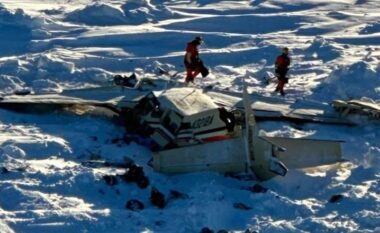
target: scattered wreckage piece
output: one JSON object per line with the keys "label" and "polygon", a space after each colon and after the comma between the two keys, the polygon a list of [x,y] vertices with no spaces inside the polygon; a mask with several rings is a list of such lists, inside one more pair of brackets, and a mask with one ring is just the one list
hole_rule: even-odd
{"label": "scattered wreckage piece", "polygon": [[[193,88],[174,88],[163,91],[150,93],[138,102],[132,111],[138,119],[137,122],[142,126],[148,126],[151,131],[150,138],[156,143],[157,149],[162,149],[190,145],[219,140],[226,138],[230,138],[234,131],[235,123],[235,119],[234,114],[221,107],[217,106],[209,97],[198,90]],[[138,125],[127,120],[126,124],[131,123],[128,128]]]}
{"label": "scattered wreckage piece", "polygon": [[[252,102],[251,107],[255,112],[255,117],[257,121],[287,121],[295,123],[313,123],[328,124],[352,126],[356,125],[356,123],[347,119],[343,119],[327,104],[305,100],[299,101],[298,100],[281,98],[264,96],[252,93],[251,92],[250,97]],[[212,98],[214,102],[220,106],[244,110],[244,105],[241,97],[241,93],[234,93],[222,91],[210,90],[206,94]]]}
{"label": "scattered wreckage piece", "polygon": [[[259,180],[266,180],[278,175],[284,176],[288,169],[300,169],[332,164],[343,161],[342,156],[341,145],[342,141],[336,140],[300,139],[257,136],[253,138],[254,157],[250,161],[250,168]],[[242,172],[246,172],[247,161],[245,155],[244,137],[237,137],[235,138],[191,146],[158,151],[153,153],[153,166],[155,170],[165,173],[180,173],[206,171],[213,171],[225,173],[233,172],[237,173]]]}
{"label": "scattered wreckage piece", "polygon": [[[245,172],[252,170],[259,179],[264,180],[269,179],[277,175],[284,176],[288,170],[287,163],[293,168],[304,168],[334,163],[342,161],[342,156],[340,146],[341,141],[314,140],[303,140],[283,138],[279,139],[275,138],[258,136],[253,112],[251,113],[250,103],[245,93],[244,104],[246,108],[244,120],[235,113],[230,116],[231,120],[225,122],[234,122],[231,133],[217,132],[221,136],[218,140],[208,141],[200,141],[196,145],[167,148],[163,148],[153,154],[153,167],[158,171],[166,173],[175,173],[205,171],[213,171],[229,173],[232,172]],[[207,116],[205,111],[198,111],[198,119],[202,119]],[[218,127],[211,120],[210,125],[217,129]],[[195,98],[191,100],[193,104],[201,98]],[[183,112],[188,105],[184,104],[181,107]],[[181,98],[179,93],[175,98]],[[171,101],[178,104],[179,102],[173,100]],[[181,94],[187,94],[183,92]]]}
{"label": "scattered wreckage piece", "polygon": [[181,147],[165,150],[157,151],[153,153],[153,168],[158,171],[166,173],[181,173],[203,171],[213,171],[225,173],[230,172],[244,172],[246,167],[245,148],[243,137],[226,140],[222,140],[203,144],[192,145],[194,146]]}
{"label": "scattered wreckage piece", "polygon": [[100,107],[111,110],[116,113],[119,113],[122,107],[132,107],[145,95],[151,91],[143,91],[135,89],[118,86],[108,86],[106,87],[88,88],[76,90],[66,90],[61,93],[49,94],[39,94],[21,95],[23,96],[16,95],[4,96],[0,103],[0,107],[16,111],[29,112],[49,112],[60,109],[65,108],[65,109],[85,107]]}
{"label": "scattered wreckage piece", "polygon": [[332,105],[337,112],[339,112],[339,113],[341,117],[345,117],[349,114],[361,114],[366,115],[372,118],[380,119],[380,104],[375,103],[373,102],[362,100],[351,100],[347,101],[341,100],[333,100]]}
{"label": "scattered wreckage piece", "polygon": [[[238,101],[244,106],[229,110],[215,103],[215,99],[205,94],[203,90],[187,87],[172,88],[159,91],[146,90],[120,86],[109,86],[111,87],[90,88],[79,90],[65,91],[59,94],[16,96],[9,96],[0,101],[0,107],[9,108],[19,107],[25,111],[24,107],[73,107],[77,106],[88,107],[94,106],[103,108],[123,119],[127,130],[148,138],[152,141],[152,148],[155,152],[153,156],[153,165],[156,170],[162,172],[174,173],[200,171],[237,172],[244,172],[253,171],[259,179],[265,180],[277,175],[285,175],[287,171],[287,166],[301,168],[308,166],[316,166],[341,161],[341,153],[339,149],[325,149],[324,147],[340,148],[340,142],[336,141],[328,144],[320,140],[315,140],[311,143],[305,143],[305,140],[289,139],[279,140],[258,135],[255,120],[256,111],[252,112],[252,104],[246,91],[243,98]],[[310,157],[311,152],[305,149],[300,149],[307,144],[314,155]],[[288,155],[285,151],[289,151]]]}

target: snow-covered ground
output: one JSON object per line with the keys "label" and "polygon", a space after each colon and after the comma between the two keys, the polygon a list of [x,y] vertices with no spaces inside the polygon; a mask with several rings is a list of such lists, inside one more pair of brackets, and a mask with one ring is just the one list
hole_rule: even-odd
{"label": "snow-covered ground", "polygon": [[[309,172],[292,170],[285,176],[260,183],[268,191],[259,193],[248,191],[258,182],[240,180],[209,172],[168,176],[154,172],[148,164],[152,154],[147,148],[133,143],[128,144],[123,141],[123,128],[102,117],[80,116],[67,113],[29,114],[0,110],[0,233],[94,232],[98,233],[129,232],[199,232],[206,227],[216,232],[223,230],[231,232],[380,232],[380,124],[374,120],[359,119],[362,123],[354,127],[308,124],[303,125],[269,122],[260,124],[260,128],[270,135],[294,137],[329,138],[344,140],[343,149],[344,156],[349,162],[340,164],[333,169]],[[380,17],[378,0],[251,0],[229,1],[207,0],[37,0],[0,0],[0,94],[5,95],[21,89],[29,89],[35,92],[57,92],[68,89],[108,85],[114,74],[130,74],[134,72],[140,77],[155,77],[157,65],[170,70],[183,71],[183,57],[186,43],[199,34],[206,41],[201,50],[201,56],[211,72],[207,78],[195,80],[198,86],[212,85],[222,90],[241,91],[241,77],[246,75],[249,92],[273,97],[274,84],[266,85],[262,78],[269,72],[273,72],[273,62],[283,45],[291,49],[292,63],[286,98],[330,103],[334,99],[367,98],[380,104]],[[151,185],[145,189],[119,179],[118,185],[108,186],[102,176],[123,173],[121,168],[96,168],[82,165],[83,161],[100,156],[105,159],[118,161],[129,158],[142,165]],[[153,206],[149,199],[151,187],[156,187],[168,198],[172,190],[184,193],[183,198],[171,199],[163,210]],[[146,207],[140,211],[130,211],[125,208],[126,202],[132,199],[140,200]]]}

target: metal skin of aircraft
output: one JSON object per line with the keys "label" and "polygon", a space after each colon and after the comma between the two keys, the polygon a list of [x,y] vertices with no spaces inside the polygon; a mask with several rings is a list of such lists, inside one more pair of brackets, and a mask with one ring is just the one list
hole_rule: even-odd
{"label": "metal skin of aircraft", "polygon": [[16,110],[39,110],[44,109],[48,111],[59,108],[65,108],[74,109],[78,112],[83,113],[90,107],[97,107],[104,110],[103,112],[123,120],[127,132],[135,133],[151,139],[153,155],[153,166],[156,171],[167,173],[176,173],[202,171],[215,171],[225,173],[254,173],[259,180],[266,180],[278,175],[284,176],[289,168],[304,168],[336,163],[342,160],[340,141],[331,141],[312,139],[273,138],[259,135],[250,98],[245,87],[241,99],[245,108],[228,107],[217,105],[218,99],[212,98],[203,90],[192,87],[180,87],[158,90],[118,86],[104,87],[64,91],[58,94],[37,94],[4,96],[0,101],[0,108]]}

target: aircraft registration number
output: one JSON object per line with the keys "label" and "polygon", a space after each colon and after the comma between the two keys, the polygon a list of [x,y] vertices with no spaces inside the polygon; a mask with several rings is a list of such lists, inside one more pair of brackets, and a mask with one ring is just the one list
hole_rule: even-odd
{"label": "aircraft registration number", "polygon": [[213,121],[213,117],[215,116],[211,115],[206,117],[200,118],[198,119],[193,122],[192,127],[193,128],[198,128],[205,127],[211,125]]}

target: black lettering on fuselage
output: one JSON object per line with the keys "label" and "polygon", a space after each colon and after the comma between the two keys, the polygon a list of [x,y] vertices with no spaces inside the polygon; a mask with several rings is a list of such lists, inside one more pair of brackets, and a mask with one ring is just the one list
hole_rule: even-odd
{"label": "black lettering on fuselage", "polygon": [[215,116],[211,115],[209,116],[200,118],[196,120],[192,123],[192,128],[196,129],[204,127],[211,125],[213,121],[213,117]]}

